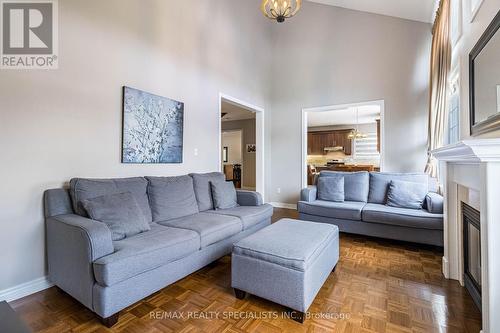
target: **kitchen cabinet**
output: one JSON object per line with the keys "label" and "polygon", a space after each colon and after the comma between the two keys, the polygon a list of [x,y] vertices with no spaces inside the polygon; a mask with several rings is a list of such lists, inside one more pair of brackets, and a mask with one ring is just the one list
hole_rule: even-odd
{"label": "kitchen cabinet", "polygon": [[324,155],[327,153],[324,149],[327,147],[342,147],[346,155],[352,155],[352,140],[348,138],[349,133],[353,130],[347,129],[345,130],[336,130],[326,131],[312,132],[308,132],[308,155]]}

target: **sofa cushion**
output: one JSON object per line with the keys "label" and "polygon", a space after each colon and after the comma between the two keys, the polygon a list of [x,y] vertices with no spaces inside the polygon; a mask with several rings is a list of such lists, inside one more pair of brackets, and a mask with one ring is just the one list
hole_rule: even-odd
{"label": "sofa cushion", "polygon": [[331,242],[338,242],[338,227],[334,225],[320,223],[308,222],[290,219],[283,219],[261,230],[260,230],[238,242],[234,245],[233,254],[247,256],[289,268],[304,271],[309,267],[328,245]]}
{"label": "sofa cushion", "polygon": [[81,216],[88,217],[88,216],[81,202],[83,200],[94,198],[105,195],[121,193],[126,192],[130,192],[133,196],[138,204],[147,222],[151,222],[152,220],[151,210],[149,204],[147,192],[148,181],[142,177],[133,177],[135,178],[97,179],[73,178],[70,182],[70,194],[72,201],[74,212]]}
{"label": "sofa cushion", "polygon": [[185,257],[199,250],[200,246],[200,242],[199,235],[195,232],[190,230],[167,227],[152,223],[151,230],[122,240],[113,242],[115,250],[115,252],[109,255],[96,260],[93,265],[95,278],[100,285],[109,286],[128,279],[132,277]]}
{"label": "sofa cushion", "polygon": [[418,183],[422,183],[428,186],[429,182],[429,176],[424,173],[389,173],[371,172],[370,174],[368,203],[385,204],[387,199],[387,193],[391,180],[404,181]]}
{"label": "sofa cushion", "polygon": [[210,182],[225,181],[225,177],[223,173],[218,172],[209,173],[202,174],[194,173],[189,175],[193,178],[194,189],[199,209],[199,211],[203,211],[215,209],[214,208],[211,189]]}
{"label": "sofa cushion", "polygon": [[340,177],[321,177],[318,179],[317,192],[318,199],[321,200],[337,202],[344,202],[344,176]]}
{"label": "sofa cushion", "polygon": [[418,210],[412,209],[394,207],[378,204],[367,204],[364,208],[362,214],[362,220],[365,222],[370,222],[409,227],[425,229],[442,230],[443,228],[443,214],[434,214],[422,209]]}
{"label": "sofa cushion", "polygon": [[263,220],[271,218],[273,214],[273,206],[266,204],[256,206],[240,206],[229,209],[206,211],[209,213],[238,217],[242,221],[243,225],[243,230],[246,230],[263,221]]}
{"label": "sofa cushion", "polygon": [[431,192],[426,195],[425,204],[427,210],[431,213],[439,214],[443,214],[444,206],[444,198],[440,194]]}
{"label": "sofa cushion", "polygon": [[163,222],[158,222],[162,225],[191,230],[197,232],[200,238],[202,248],[235,235],[243,230],[242,223],[237,217],[229,216],[217,215],[205,212]]}
{"label": "sofa cushion", "polygon": [[187,176],[178,176],[176,177],[146,177],[148,181],[148,191],[153,220],[155,222],[169,220],[198,213],[198,208],[193,187],[193,181],[191,177]]}
{"label": "sofa cushion", "polygon": [[402,181],[392,180],[390,183],[387,195],[387,206],[406,208],[413,209],[422,209],[424,201],[428,192],[428,186],[423,183],[417,183]]}
{"label": "sofa cushion", "polygon": [[215,209],[229,209],[238,206],[237,199],[237,194],[233,182],[229,181],[211,181],[210,183],[212,191],[213,203]]}
{"label": "sofa cushion", "polygon": [[369,173],[365,171],[359,172],[348,172],[326,171],[322,171],[319,178],[324,177],[344,177],[344,200],[348,201],[367,202],[368,198],[369,186]]}
{"label": "sofa cushion", "polygon": [[327,217],[341,219],[354,220],[361,221],[361,214],[362,210],[366,203],[353,201],[334,202],[319,200],[311,202],[299,201],[298,206],[298,212],[306,214]]}
{"label": "sofa cushion", "polygon": [[112,233],[112,240],[119,240],[136,235],[142,232],[150,230],[149,224],[146,220],[141,211],[139,206],[133,196],[130,192],[106,195],[90,199],[83,200],[82,204],[91,219],[105,223]]}

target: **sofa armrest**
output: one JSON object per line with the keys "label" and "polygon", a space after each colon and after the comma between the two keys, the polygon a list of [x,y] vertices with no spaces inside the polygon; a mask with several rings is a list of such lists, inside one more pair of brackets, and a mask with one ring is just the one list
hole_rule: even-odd
{"label": "sofa armrest", "polygon": [[433,192],[429,192],[426,197],[426,208],[430,213],[437,214],[443,214],[444,197],[439,194]]}
{"label": "sofa armrest", "polygon": [[306,187],[301,190],[301,201],[311,202],[316,200],[317,198],[317,186],[313,185]]}
{"label": "sofa armrest", "polygon": [[240,206],[259,206],[263,204],[263,200],[261,194],[257,192],[244,190],[237,190],[237,201]]}
{"label": "sofa armrest", "polygon": [[93,310],[92,295],[95,282],[93,268],[93,262],[98,259],[114,252],[110,229],[103,223],[86,218],[73,214],[68,214],[50,217],[46,219],[47,229],[47,250],[49,279],[58,286],[90,309]]}

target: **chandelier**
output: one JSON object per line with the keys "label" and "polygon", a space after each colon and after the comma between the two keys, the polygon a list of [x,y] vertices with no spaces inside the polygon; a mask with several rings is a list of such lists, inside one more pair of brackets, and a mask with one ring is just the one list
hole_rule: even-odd
{"label": "chandelier", "polygon": [[294,16],[301,8],[302,0],[263,0],[261,6],[261,10],[265,16],[271,19],[275,20],[280,23],[285,21],[286,18],[290,18]]}
{"label": "chandelier", "polygon": [[348,139],[362,139],[367,137],[367,134],[363,133],[359,131],[359,110],[360,109],[356,108],[356,129],[353,129],[348,135]]}

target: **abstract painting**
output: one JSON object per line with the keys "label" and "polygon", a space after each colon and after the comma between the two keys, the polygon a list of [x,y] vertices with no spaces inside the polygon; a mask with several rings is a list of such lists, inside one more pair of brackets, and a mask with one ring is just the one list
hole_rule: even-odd
{"label": "abstract painting", "polygon": [[183,153],[183,131],[184,103],[128,87],[123,87],[123,135],[122,158],[122,163],[182,163]]}

